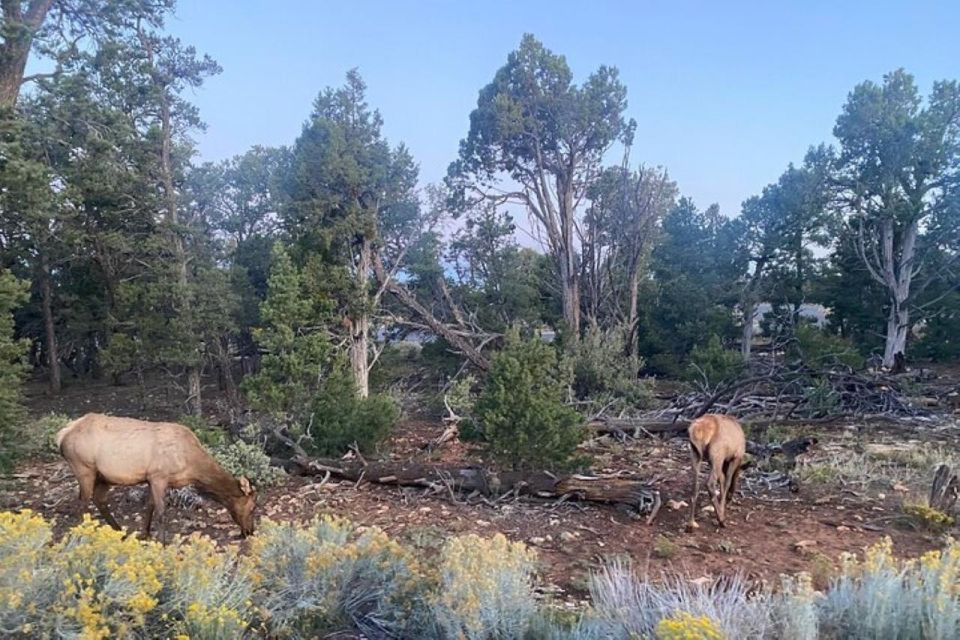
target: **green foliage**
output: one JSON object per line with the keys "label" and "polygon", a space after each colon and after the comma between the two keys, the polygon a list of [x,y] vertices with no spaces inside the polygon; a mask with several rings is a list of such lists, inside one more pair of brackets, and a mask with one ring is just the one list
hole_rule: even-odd
{"label": "green foliage", "polygon": [[522,341],[516,332],[511,332],[504,350],[495,355],[483,391],[475,405],[475,419],[490,452],[497,460],[514,468],[564,467],[573,464],[575,450],[583,438],[582,417],[564,403],[572,377],[569,368],[562,366],[555,349],[536,337]]}
{"label": "green foliage", "polygon": [[805,364],[814,368],[822,368],[838,364],[857,370],[862,369],[864,365],[864,360],[851,341],[819,329],[815,326],[808,324],[800,324],[794,331],[794,340],[791,345],[791,350],[794,356],[798,358]]}
{"label": "green foliage", "polygon": [[706,345],[695,347],[691,354],[691,362],[688,375],[691,379],[704,383],[712,387],[732,380],[741,374],[744,369],[744,363],[742,355],[737,351],[726,349],[717,335],[712,335]]}
{"label": "green foliage", "polygon": [[212,455],[223,468],[236,477],[245,476],[258,490],[282,483],[286,475],[282,469],[271,464],[270,458],[259,445],[238,440],[234,442],[214,447],[211,451]]}
{"label": "green foliage", "polygon": [[288,418],[296,424],[306,424],[310,413],[310,404],[330,366],[331,345],[321,323],[330,316],[326,297],[312,294],[306,285],[301,270],[297,269],[283,245],[277,242],[273,250],[273,264],[268,282],[267,298],[261,306],[260,314],[264,325],[253,332],[256,341],[264,351],[259,372],[244,379],[242,387],[254,409]]}
{"label": "green foliage", "polygon": [[309,437],[306,445],[309,450],[319,454],[340,455],[355,443],[362,452],[370,452],[389,435],[400,414],[398,406],[392,398],[384,395],[373,395],[366,398],[359,398],[351,374],[342,366],[336,366],[324,382],[321,388],[312,400],[310,406],[311,416],[307,432]]}
{"label": "green foliage", "polygon": [[56,445],[56,434],[72,420],[64,414],[50,413],[22,424],[24,425],[16,430],[17,435],[15,449],[19,455],[27,457],[45,457],[58,456],[59,452]]}
{"label": "green foliage", "polygon": [[652,395],[650,388],[637,377],[642,364],[641,360],[626,354],[627,347],[623,329],[618,327],[608,331],[590,330],[571,349],[572,353],[568,356],[573,372],[572,388],[576,397],[582,400],[594,400],[603,404],[613,403],[622,408],[640,409],[649,405]]}
{"label": "green foliage", "polygon": [[4,470],[12,461],[12,453],[16,444],[12,438],[15,428],[26,418],[22,405],[21,384],[25,369],[24,359],[29,343],[25,340],[15,339],[13,312],[27,299],[27,283],[19,280],[7,271],[0,271],[0,470]]}

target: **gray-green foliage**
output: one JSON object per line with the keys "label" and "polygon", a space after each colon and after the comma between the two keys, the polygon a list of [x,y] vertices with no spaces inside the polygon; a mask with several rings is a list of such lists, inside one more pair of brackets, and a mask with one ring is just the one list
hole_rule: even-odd
{"label": "gray-green foliage", "polygon": [[476,403],[474,412],[476,424],[487,444],[489,452],[499,461],[514,468],[555,468],[568,466],[574,462],[574,453],[583,438],[582,417],[565,403],[573,373],[561,361],[554,347],[543,342],[538,336],[524,340],[513,330],[508,336],[506,347],[495,356],[483,390]]}
{"label": "gray-green foliage", "polygon": [[211,453],[220,465],[227,471],[236,477],[245,476],[258,489],[264,488],[280,484],[286,475],[282,469],[272,465],[270,459],[261,446],[238,440],[232,443],[216,446],[211,449]]}
{"label": "gray-green foliage", "polygon": [[646,406],[651,399],[651,390],[637,376],[643,362],[638,357],[628,354],[624,328],[616,327],[610,330],[588,330],[578,343],[571,346],[568,358],[573,371],[573,392],[578,399],[596,401],[602,404],[612,403],[621,408],[639,409]]}

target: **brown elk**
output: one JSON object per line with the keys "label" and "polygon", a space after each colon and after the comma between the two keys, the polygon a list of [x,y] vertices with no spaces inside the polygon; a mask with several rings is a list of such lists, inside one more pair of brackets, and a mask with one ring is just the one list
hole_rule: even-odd
{"label": "brown elk", "polygon": [[253,512],[256,505],[255,496],[247,477],[235,478],[221,467],[204,449],[191,430],[180,424],[154,422],[90,413],[69,424],[56,435],[57,446],[78,480],[81,500],[85,502],[92,500],[108,524],[116,529],[121,528],[107,507],[107,496],[111,486],[129,486],[147,482],[150,488],[144,519],[144,535],[149,536],[153,515],[158,517],[161,540],[164,536],[165,493],[167,489],[193,485],[202,496],[213,499],[225,507],[240,528],[242,536],[251,535],[254,529]]}
{"label": "brown elk", "polygon": [[707,414],[693,421],[688,430],[692,461],[694,468],[694,488],[691,500],[691,508],[689,526],[694,529],[698,526],[695,521],[700,482],[700,473],[704,459],[709,460],[711,472],[707,483],[719,526],[724,526],[725,507],[732,497],[746,450],[745,436],[739,423],[730,417],[713,414]]}

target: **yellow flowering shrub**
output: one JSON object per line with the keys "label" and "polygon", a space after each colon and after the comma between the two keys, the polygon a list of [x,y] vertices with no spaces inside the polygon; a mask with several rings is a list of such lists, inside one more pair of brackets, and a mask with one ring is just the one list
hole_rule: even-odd
{"label": "yellow flowering shrub", "polygon": [[695,616],[688,612],[681,611],[660,620],[656,626],[655,633],[656,640],[723,640],[724,636],[713,621],[708,616]]}
{"label": "yellow flowering shrub", "polygon": [[264,520],[252,542],[252,554],[257,594],[275,629],[310,634],[347,629],[356,629],[371,637],[398,637],[410,618],[424,583],[424,576],[411,554],[379,529],[359,527],[342,518],[325,516],[315,519],[306,529]]}
{"label": "yellow flowering shrub", "polygon": [[249,625],[253,614],[251,568],[249,561],[239,555],[233,546],[222,551],[207,537],[195,534],[185,539],[178,538],[166,551],[168,569],[166,597],[163,607],[168,615],[178,621],[178,630],[193,640],[229,640],[241,637]]}
{"label": "yellow flowering shrub", "polygon": [[441,556],[439,589],[433,600],[433,614],[445,638],[459,638],[465,640],[523,637],[537,610],[537,605],[532,592],[532,578],[536,557],[534,552],[521,543],[508,541],[501,533],[487,539],[472,534],[451,539],[444,548]]}
{"label": "yellow flowering shrub", "polygon": [[57,589],[57,576],[50,563],[49,544],[52,538],[52,530],[42,517],[27,509],[19,513],[0,512],[0,634],[20,632],[27,637],[37,630],[42,618],[52,603]]}

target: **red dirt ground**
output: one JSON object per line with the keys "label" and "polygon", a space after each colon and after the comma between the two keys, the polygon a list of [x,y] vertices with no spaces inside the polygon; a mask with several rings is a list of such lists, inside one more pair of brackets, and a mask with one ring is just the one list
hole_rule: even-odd
{"label": "red dirt ground", "polygon": [[[699,516],[700,530],[685,532],[686,508],[672,509],[667,500],[689,500],[692,479],[685,442],[677,438],[670,441],[642,440],[625,445],[606,443],[593,452],[598,474],[626,470],[657,480],[665,504],[653,526],[614,507],[588,504],[507,501],[494,507],[452,502],[449,497],[426,496],[420,490],[330,481],[321,487],[318,478],[290,478],[281,486],[267,490],[259,497],[259,514],[277,520],[305,522],[317,514],[338,514],[365,525],[377,525],[395,537],[428,551],[436,549],[448,535],[470,532],[489,535],[499,532],[511,539],[524,541],[538,548],[545,580],[559,589],[570,602],[585,598],[586,575],[606,558],[629,555],[639,568],[655,576],[665,572],[679,572],[691,579],[741,572],[754,579],[776,582],[778,574],[808,570],[823,572],[825,557],[835,561],[841,552],[858,552],[889,534],[899,555],[913,556],[940,545],[937,535],[875,523],[898,512],[900,498],[890,491],[872,494],[802,486],[797,494],[785,488],[755,491],[746,488],[728,510],[728,527],[718,530],[708,512]],[[59,530],[75,525],[92,506],[78,503],[76,483],[63,460],[28,462],[0,486],[0,509],[31,508],[54,520]],[[163,404],[163,393],[142,413],[133,389],[101,385],[69,388],[56,400],[34,393],[29,405],[35,414],[58,411],[74,416],[93,410],[155,418],[176,418],[176,412]],[[420,457],[422,461],[477,463],[477,456],[468,446],[455,442],[436,454],[422,454],[419,446],[439,434],[440,424],[409,419],[398,427],[388,449],[392,458]],[[236,543],[238,531],[224,510],[213,504],[188,510],[168,509],[168,532],[202,531],[224,544]],[[110,502],[121,523],[139,528],[141,504],[125,497],[125,490],[115,488]]]}

